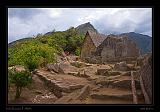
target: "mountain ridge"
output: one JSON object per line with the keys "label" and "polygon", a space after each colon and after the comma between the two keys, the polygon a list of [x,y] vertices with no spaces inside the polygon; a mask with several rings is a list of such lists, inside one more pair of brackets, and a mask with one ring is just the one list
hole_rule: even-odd
{"label": "mountain ridge", "polygon": [[[130,32],[126,33],[116,34],[119,36],[127,36],[136,43],[139,48],[142,55],[148,52],[151,52],[152,50],[152,37],[151,37],[147,35],[142,34],[134,32]],[[81,24],[76,27],[72,27],[77,31],[78,35],[85,35],[88,30],[90,30],[98,33],[98,31],[90,22],[86,22],[88,23]],[[27,38],[29,37],[17,40],[14,41],[9,43],[8,45],[9,47],[13,45],[18,42],[27,41],[25,40],[34,39],[32,38]],[[44,35],[48,36],[46,35],[50,35],[54,33],[55,32],[48,32],[45,34]],[[111,35],[113,34],[108,34]]]}
{"label": "mountain ridge", "polygon": [[150,37],[150,36],[137,33],[133,32],[129,32],[127,33],[123,33],[118,36],[127,36],[128,37],[135,42],[140,50],[140,53],[143,55],[144,54],[152,51],[152,37]]}

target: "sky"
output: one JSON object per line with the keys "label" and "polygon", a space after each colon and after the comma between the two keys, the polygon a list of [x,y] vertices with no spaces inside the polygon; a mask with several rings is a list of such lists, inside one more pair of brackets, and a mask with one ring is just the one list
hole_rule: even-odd
{"label": "sky", "polygon": [[9,8],[8,11],[8,43],[23,38],[30,37],[34,35],[35,36],[39,33],[43,34],[53,30],[54,29],[57,31],[63,31],[71,27],[71,26],[76,27],[81,24],[83,24],[89,22],[98,30],[98,32],[105,34],[117,34],[129,32],[134,32],[152,36],[152,9],[150,8]]}

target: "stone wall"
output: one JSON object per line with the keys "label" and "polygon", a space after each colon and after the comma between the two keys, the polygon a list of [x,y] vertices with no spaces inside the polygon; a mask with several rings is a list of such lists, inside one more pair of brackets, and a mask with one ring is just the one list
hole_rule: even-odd
{"label": "stone wall", "polygon": [[[142,82],[144,86],[144,87],[141,88],[144,89],[147,94],[147,95],[149,98],[149,102],[146,103],[151,103],[152,101],[152,55],[149,55],[145,60],[144,65],[140,68],[139,73],[139,74],[142,78]],[[145,94],[144,97],[146,97]]]}
{"label": "stone wall", "polygon": [[86,37],[84,41],[84,43],[82,47],[81,54],[81,58],[84,62],[86,60],[84,59],[91,56],[91,52],[92,52],[96,49],[95,45],[94,45],[92,40],[89,35],[86,35]]}
{"label": "stone wall", "polygon": [[102,58],[102,62],[115,61],[126,61],[130,59],[133,60],[131,59],[136,59],[139,55],[139,49],[137,48],[135,43],[127,38],[128,37],[107,37],[107,39],[105,39],[101,45],[96,49],[96,53],[94,54],[100,55]]}

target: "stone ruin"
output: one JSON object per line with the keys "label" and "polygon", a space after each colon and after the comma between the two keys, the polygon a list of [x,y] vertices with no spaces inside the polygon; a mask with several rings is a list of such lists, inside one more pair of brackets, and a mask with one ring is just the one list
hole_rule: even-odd
{"label": "stone ruin", "polygon": [[126,61],[128,62],[136,60],[139,57],[140,53],[140,52],[135,43],[127,37],[122,37],[112,36],[113,35],[109,36],[97,47],[96,48],[95,50],[90,53],[92,54],[87,57],[85,57],[85,61],[91,63],[100,63],[98,64],[109,62],[117,62]]}
{"label": "stone ruin", "polygon": [[139,56],[139,52],[140,53],[138,48],[137,48],[136,44],[127,37],[114,37],[110,36],[106,38],[98,48],[97,48],[94,56],[98,56],[97,55],[101,57],[101,61],[102,63],[107,62],[115,62],[126,61],[137,60],[135,59]]}
{"label": "stone ruin", "polygon": [[143,94],[145,99],[145,103],[150,104],[151,104],[153,100],[152,95],[152,76],[153,78],[152,73],[152,56],[151,54],[147,54],[149,55],[145,57],[144,62],[144,63],[141,67],[138,73],[139,73],[140,77],[140,81]]}

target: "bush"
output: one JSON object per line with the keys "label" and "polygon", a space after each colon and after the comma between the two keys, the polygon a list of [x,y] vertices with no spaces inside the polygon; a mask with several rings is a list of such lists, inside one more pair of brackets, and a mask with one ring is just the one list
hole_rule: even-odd
{"label": "bush", "polygon": [[49,45],[40,43],[41,42],[34,41],[33,42],[29,42],[25,44],[22,44],[16,48],[13,48],[9,49],[9,66],[18,65],[22,65],[28,68],[30,72],[31,71],[32,71],[37,68],[41,65],[45,64],[49,62],[54,62],[54,53],[55,53],[59,52],[55,49],[57,48],[50,47]]}
{"label": "bush", "polygon": [[81,52],[80,48],[78,47],[75,52],[76,55],[79,56],[80,56]]}
{"label": "bush", "polygon": [[28,71],[19,71],[19,72],[14,69],[12,69],[8,71],[8,76],[9,84],[13,83],[14,85],[15,83],[16,88],[16,92],[15,99],[19,98],[21,94],[22,90],[22,88],[28,86],[32,81],[32,76],[30,72]]}
{"label": "bush", "polygon": [[79,68],[83,65],[82,64],[78,62],[75,62],[71,63],[71,65],[76,67]]}

